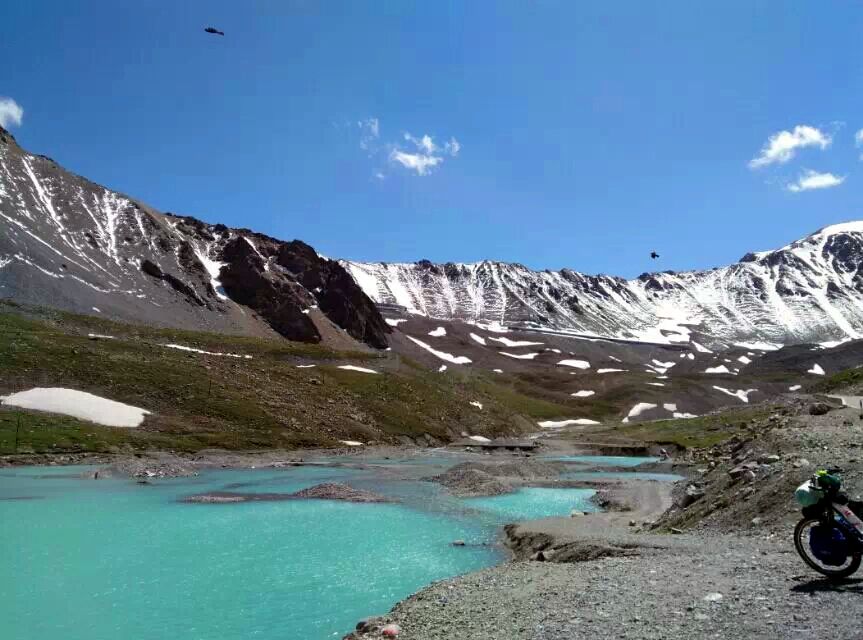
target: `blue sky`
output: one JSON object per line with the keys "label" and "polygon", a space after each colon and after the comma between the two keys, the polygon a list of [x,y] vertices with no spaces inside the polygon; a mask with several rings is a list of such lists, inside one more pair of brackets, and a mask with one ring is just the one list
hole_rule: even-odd
{"label": "blue sky", "polygon": [[[863,59],[860,55],[863,9],[857,2],[793,3],[734,0],[726,2],[356,2],[200,0],[131,2],[12,0],[1,5],[0,92],[24,110],[19,126],[6,106],[6,123],[25,148],[50,156],[71,170],[165,210],[306,241],[328,256],[365,260],[514,261],[536,268],[562,268],[634,276],[646,270],[708,268],[736,260],[748,251],[777,247],[833,222],[862,218],[863,167],[854,134],[863,127]],[[226,31],[224,38],[202,32],[210,24]],[[663,257],[654,263],[647,254],[655,248]]]}

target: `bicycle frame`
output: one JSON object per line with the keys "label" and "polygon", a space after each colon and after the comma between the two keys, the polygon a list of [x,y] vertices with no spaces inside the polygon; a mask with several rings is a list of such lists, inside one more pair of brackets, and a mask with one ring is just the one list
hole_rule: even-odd
{"label": "bicycle frame", "polygon": [[858,541],[857,539],[858,544],[863,544],[863,521],[856,515],[855,515],[847,505],[833,502],[831,504],[834,511],[840,515],[843,519],[854,531],[857,535]]}

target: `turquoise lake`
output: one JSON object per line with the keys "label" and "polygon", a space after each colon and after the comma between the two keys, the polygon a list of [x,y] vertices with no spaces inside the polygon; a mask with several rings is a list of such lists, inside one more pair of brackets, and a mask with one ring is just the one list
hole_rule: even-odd
{"label": "turquoise lake", "polygon": [[[0,469],[0,637],[18,640],[146,640],[340,638],[363,616],[386,613],[394,603],[435,580],[493,565],[504,558],[495,544],[501,525],[516,519],[567,514],[574,508],[587,509],[590,490],[524,489],[510,496],[461,500],[443,493],[436,484],[400,479],[373,469],[294,467],[288,469],[212,471],[196,477],[153,481],[153,485],[140,485],[126,479],[84,479],[85,467]],[[325,500],[200,504],[178,502],[185,496],[213,490],[286,493],[333,480],[400,499],[398,504],[358,504]],[[456,538],[469,542],[465,547],[450,546]]]}

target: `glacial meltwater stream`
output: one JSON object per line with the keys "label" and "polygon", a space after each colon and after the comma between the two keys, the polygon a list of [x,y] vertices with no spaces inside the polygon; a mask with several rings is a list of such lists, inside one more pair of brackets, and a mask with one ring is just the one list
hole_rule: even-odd
{"label": "glacial meltwater stream", "polygon": [[[0,637],[18,640],[116,640],[120,638],[156,640],[310,639],[341,638],[363,616],[386,613],[393,604],[433,581],[501,562],[503,553],[494,545],[502,524],[523,518],[568,514],[571,509],[589,510],[591,490],[525,489],[511,495],[485,499],[456,499],[433,483],[402,479],[389,468],[294,467],[283,469],[211,471],[196,477],[161,480],[142,486],[126,478],[86,479],[86,467],[0,468]],[[340,482],[398,499],[394,504],[364,504],[325,500],[260,501],[228,504],[192,504],[179,501],[186,496],[211,491],[288,493],[324,482]],[[467,547],[451,546],[455,539],[466,540]]]}

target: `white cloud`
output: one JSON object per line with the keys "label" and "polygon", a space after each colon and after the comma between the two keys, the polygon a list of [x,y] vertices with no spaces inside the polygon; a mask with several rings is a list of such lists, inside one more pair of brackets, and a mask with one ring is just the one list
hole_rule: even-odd
{"label": "white cloud", "polygon": [[855,137],[855,142],[857,146],[863,146],[863,129],[861,129],[856,132]]}
{"label": "white cloud", "polygon": [[453,137],[449,142],[445,143],[444,148],[445,152],[454,157],[457,156],[461,148],[461,144]]}
{"label": "white cloud", "polygon": [[[377,118],[369,118],[355,122],[360,134],[359,147],[367,152],[370,158],[384,157],[388,163],[400,166],[419,176],[427,176],[437,167],[443,163],[446,157],[456,157],[461,149],[461,144],[453,137],[441,146],[436,143],[431,135],[415,136],[408,132],[402,133],[402,140],[392,143],[382,140],[380,123]],[[378,180],[384,180],[386,176],[385,170],[378,168],[371,174]]]}
{"label": "white cloud", "polygon": [[0,96],[0,126],[6,127],[13,126],[20,126],[23,120],[24,110],[16,101],[11,98]]}
{"label": "white cloud", "polygon": [[404,139],[413,143],[419,151],[429,155],[433,154],[439,150],[439,149],[431,137],[427,134],[418,139],[414,137],[409,133],[404,133]]}
{"label": "white cloud", "polygon": [[390,160],[400,164],[406,168],[415,171],[417,175],[422,176],[428,175],[433,168],[443,162],[443,158],[436,156],[419,153],[412,154],[404,152],[398,149],[393,149],[390,155]]}
{"label": "white cloud", "polygon": [[780,131],[770,136],[757,157],[753,158],[749,163],[750,169],[756,169],[776,163],[785,163],[794,158],[798,149],[809,147],[818,147],[825,150],[832,142],[832,137],[817,128],[806,125],[796,125],[792,131]]}
{"label": "white cloud", "polygon": [[360,147],[365,150],[369,150],[372,145],[380,137],[380,129],[379,120],[376,118],[369,118],[365,120],[358,121],[357,124],[361,132]]}
{"label": "white cloud", "polygon": [[795,193],[810,190],[830,188],[841,185],[847,176],[837,176],[831,173],[821,173],[811,170],[805,170],[798,178],[796,182],[791,183],[786,186],[787,190]]}

